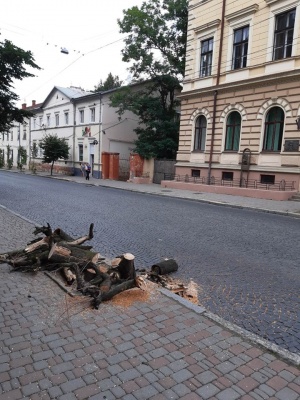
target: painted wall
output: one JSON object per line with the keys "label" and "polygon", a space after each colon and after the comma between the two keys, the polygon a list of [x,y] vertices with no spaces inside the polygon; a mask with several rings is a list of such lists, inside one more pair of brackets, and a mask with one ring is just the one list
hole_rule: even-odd
{"label": "painted wall", "polygon": [[[260,173],[275,174],[277,179],[295,180],[299,191],[300,161],[300,151],[285,151],[284,146],[285,140],[300,140],[300,133],[294,121],[300,116],[300,49],[299,45],[300,25],[300,4],[291,0],[260,0],[254,3],[249,1],[226,2],[222,54],[221,59],[219,84],[216,88],[220,40],[222,0],[214,0],[203,2],[194,0],[189,2],[189,19],[186,72],[181,99],[181,123],[176,174],[191,174],[192,169],[201,169],[201,176],[207,175],[210,162],[213,176],[221,176],[223,170],[240,171],[242,153],[245,148],[250,148],[252,153],[249,179],[257,177]],[[296,7],[296,16],[292,56],[285,59],[273,61],[272,56],[275,21],[276,15]],[[280,107],[284,113],[284,130],[281,151],[270,153],[263,152],[263,140],[266,116],[269,109],[274,106]],[[249,25],[249,37],[247,63],[246,68],[231,70],[234,29]],[[227,118],[231,111],[239,111],[242,120],[239,150],[231,152],[224,151]],[[200,77],[200,55],[201,41],[211,37],[214,38],[212,74],[207,77]],[[195,122],[199,115],[205,116],[207,123],[206,143],[204,151],[194,151]],[[214,94],[217,89],[217,104],[215,112],[215,127],[212,153],[211,154],[214,108]]]}

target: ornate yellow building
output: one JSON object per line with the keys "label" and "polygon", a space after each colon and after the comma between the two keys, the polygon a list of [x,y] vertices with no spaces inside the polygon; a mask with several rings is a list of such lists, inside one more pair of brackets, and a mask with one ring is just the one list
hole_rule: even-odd
{"label": "ornate yellow building", "polygon": [[246,188],[252,192],[256,189],[294,190],[299,191],[300,177],[300,1],[282,0],[235,1],[231,0],[190,0],[189,5],[189,17],[185,76],[181,98],[181,120],[180,137],[176,167],[176,180],[208,185]]}

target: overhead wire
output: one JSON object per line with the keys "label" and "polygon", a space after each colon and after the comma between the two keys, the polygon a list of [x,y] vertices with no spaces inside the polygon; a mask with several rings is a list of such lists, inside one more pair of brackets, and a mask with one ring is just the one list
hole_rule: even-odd
{"label": "overhead wire", "polygon": [[26,97],[30,95],[42,87],[50,81],[54,79],[70,67],[80,59],[84,56],[88,55],[92,53],[102,49],[118,42],[122,40],[124,40],[124,38],[121,38],[117,40],[106,44],[88,52],[79,56],[79,57],[68,65],[62,70],[60,71],[38,87],[39,88],[36,88],[25,96]]}

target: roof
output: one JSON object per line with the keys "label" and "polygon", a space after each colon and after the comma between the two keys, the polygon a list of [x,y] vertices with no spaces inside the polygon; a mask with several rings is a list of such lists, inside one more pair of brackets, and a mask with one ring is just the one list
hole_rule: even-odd
{"label": "roof", "polygon": [[64,94],[66,96],[71,99],[76,98],[82,97],[92,93],[93,92],[85,91],[84,89],[76,87],[72,87],[66,88],[57,86],[53,87],[58,90]]}
{"label": "roof", "polygon": [[66,88],[57,86],[54,86],[54,87],[48,95],[42,104],[42,108],[43,108],[56,90],[60,91],[63,95],[71,100],[72,99],[80,98],[81,97],[86,96],[92,93],[81,88],[75,87]]}

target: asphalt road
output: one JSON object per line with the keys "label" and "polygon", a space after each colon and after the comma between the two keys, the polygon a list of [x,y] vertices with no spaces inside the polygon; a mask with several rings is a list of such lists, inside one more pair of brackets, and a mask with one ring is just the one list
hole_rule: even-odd
{"label": "asphalt road", "polygon": [[289,217],[207,204],[172,198],[167,198],[108,188],[77,184],[35,176],[4,173],[0,171],[0,204],[39,224],[50,223],[53,228],[60,227],[73,236],[80,236],[86,233],[91,222],[95,223],[95,236],[91,244],[102,254],[109,258],[127,251],[136,255],[136,267],[148,267],[165,257],[175,258],[180,266],[176,276],[186,279],[192,279],[200,285],[199,302],[210,311],[293,352],[300,353],[300,324],[299,305],[300,301],[299,230],[300,220]]}

